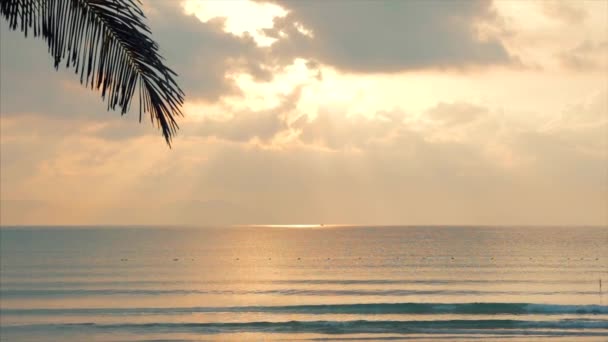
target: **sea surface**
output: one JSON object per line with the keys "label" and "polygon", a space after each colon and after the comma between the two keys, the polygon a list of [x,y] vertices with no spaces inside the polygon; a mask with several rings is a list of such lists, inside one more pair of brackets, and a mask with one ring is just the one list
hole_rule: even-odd
{"label": "sea surface", "polygon": [[0,341],[258,341],[262,340],[307,341],[400,341],[531,341],[608,341],[608,227],[424,227],[251,226],[245,227],[190,228],[180,227],[1,227],[0,232]]}

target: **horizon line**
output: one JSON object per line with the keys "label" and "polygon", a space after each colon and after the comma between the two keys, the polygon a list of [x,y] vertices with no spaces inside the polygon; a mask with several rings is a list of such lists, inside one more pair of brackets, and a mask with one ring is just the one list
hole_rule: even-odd
{"label": "horizon line", "polygon": [[338,224],[333,223],[303,224],[276,224],[203,224],[199,225],[191,224],[12,224],[6,225],[0,224],[0,229],[23,228],[68,228],[72,229],[83,228],[168,228],[191,228],[195,229],[216,228],[280,228],[303,229],[344,228],[608,228],[608,224],[461,224],[457,223],[443,224],[355,224],[340,223]]}

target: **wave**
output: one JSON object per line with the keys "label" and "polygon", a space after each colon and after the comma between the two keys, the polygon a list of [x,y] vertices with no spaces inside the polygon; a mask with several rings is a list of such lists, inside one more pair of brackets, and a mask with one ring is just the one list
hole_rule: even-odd
{"label": "wave", "polygon": [[[445,262],[449,261],[451,266],[457,268],[494,269],[498,267],[502,269],[519,269],[523,268],[528,269],[539,269],[537,270],[562,268],[569,263],[577,263],[577,267],[585,266],[587,270],[606,269],[602,261],[589,258],[582,260],[576,260],[553,263],[526,263],[522,262],[516,263],[496,263],[484,264],[482,259],[475,263],[468,263],[456,262],[448,256],[424,259],[427,261],[422,263],[419,259],[413,259],[405,257],[387,257],[381,259],[376,259],[374,263],[361,262],[354,264],[352,262],[355,258],[346,258],[334,259],[333,265],[339,265],[346,266],[350,268],[367,268],[386,267],[391,268],[395,267],[408,266],[420,268],[435,268],[445,266]],[[91,265],[84,262],[80,262],[77,260],[72,263],[58,264],[48,264],[44,263],[34,264],[14,264],[1,266],[3,271],[13,271],[26,269],[32,271],[41,270],[43,271],[51,269],[55,271],[72,271],[76,270],[85,271],[91,269]],[[100,271],[112,271],[118,268],[124,270],[154,268],[152,269],[165,268],[174,268],[173,263],[160,264],[156,263],[143,263],[132,260],[130,263],[118,262],[114,264],[110,263],[101,265],[95,265],[94,269]],[[281,259],[279,260],[287,264],[297,259]],[[305,264],[298,267],[302,268],[317,267],[314,265]],[[317,258],[308,261],[316,262],[325,260],[324,258]],[[186,258],[185,261],[191,262],[195,260]],[[170,261],[174,258],[168,258],[164,261]],[[253,259],[252,261],[260,262],[260,260]]]}
{"label": "wave", "polygon": [[596,283],[597,279],[589,280],[537,280],[533,279],[529,280],[515,279],[490,280],[486,279],[433,279],[429,280],[407,279],[309,279],[283,280],[241,280],[237,279],[221,280],[209,280],[205,281],[193,280],[130,280],[126,281],[108,280],[66,281],[36,281],[34,284],[30,279],[22,281],[2,281],[0,284],[3,288],[38,288],[42,289],[47,288],[59,288],[63,287],[80,288],[95,286],[113,285],[118,286],[128,286],[137,285],[144,286],[155,285],[159,286],[170,285],[197,284],[202,285],[247,284],[286,285],[457,285],[480,284],[500,284],[504,285],[509,284],[526,284],[587,285]]}
{"label": "wave", "polygon": [[0,314],[5,315],[169,315],[199,313],[262,313],[285,314],[309,314],[313,315],[332,314],[364,314],[369,315],[398,314],[412,314],[423,315],[446,314],[487,315],[507,314],[512,315],[527,315],[531,314],[546,315],[564,315],[568,314],[589,315],[608,315],[608,306],[596,305],[566,305],[521,303],[387,303],[372,303],[368,304],[303,305],[283,306],[244,306],[222,307],[179,307],[157,308],[70,308],[36,309],[1,309]]}
{"label": "wave", "polygon": [[[106,270],[102,270],[89,268],[87,270],[73,269],[63,271],[51,269],[31,270],[26,274],[22,268],[12,269],[7,268],[0,271],[5,279],[10,279],[21,278],[26,275],[28,279],[40,279],[42,280],[51,278],[55,279],[59,278],[66,279],[68,278],[91,279],[98,277],[111,278],[118,278],[135,275],[139,278],[150,277],[150,271],[158,272],[158,270],[132,268],[128,269],[111,268]],[[551,276],[565,272],[572,277],[579,278],[586,278],[591,274],[608,272],[608,268],[585,269],[587,268],[566,268],[562,266],[547,270],[527,269],[527,272],[531,272],[540,273],[544,276]],[[522,267],[516,268],[503,268],[499,267],[486,269],[476,267],[470,270],[466,270],[468,274],[480,276],[487,276],[494,277],[499,272],[502,276],[515,277],[521,275]],[[452,267],[422,268],[416,267],[416,273],[419,275],[432,276],[438,272],[449,273],[461,275],[463,271],[457,267]],[[403,267],[411,267],[406,265],[393,265],[391,266],[382,266],[366,267],[370,272],[393,269],[403,269]],[[349,265],[332,265],[331,269],[341,272],[347,272],[364,267]],[[311,273],[325,267],[303,267],[299,266],[298,270],[304,272]],[[180,276],[179,272],[169,268],[163,268],[161,272],[174,272],[174,276]],[[591,283],[595,279],[590,279]],[[328,269],[329,265],[324,268]]]}
{"label": "wave", "polygon": [[383,290],[367,290],[291,289],[251,290],[208,290],[186,289],[0,289],[0,296],[6,298],[53,297],[125,295],[188,295],[192,294],[211,295],[273,295],[296,296],[421,296],[444,295],[476,296],[485,295],[597,295],[598,291],[489,291],[467,290],[401,290],[397,289]]}
{"label": "wave", "polygon": [[246,332],[283,333],[357,334],[362,333],[372,333],[376,334],[389,333],[405,334],[422,333],[430,334],[439,333],[473,333],[477,331],[485,334],[518,333],[532,334],[536,331],[541,334],[551,330],[568,331],[586,329],[577,333],[593,332],[605,334],[608,327],[608,321],[596,320],[567,320],[545,321],[503,320],[450,320],[428,321],[379,321],[358,320],[354,321],[297,321],[275,322],[203,323],[166,323],[116,324],[80,323],[62,324],[39,324],[12,326],[5,326],[4,329],[33,331],[43,329],[74,329],[128,330],[132,332],[185,332],[207,334]]}

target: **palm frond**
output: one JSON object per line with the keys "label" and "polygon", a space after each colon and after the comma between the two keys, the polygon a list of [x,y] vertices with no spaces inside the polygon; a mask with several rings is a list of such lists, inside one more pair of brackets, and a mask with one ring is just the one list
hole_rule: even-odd
{"label": "palm frond", "polygon": [[119,107],[122,115],[127,112],[137,89],[139,100],[139,121],[143,113],[150,114],[151,121],[161,128],[163,136],[169,145],[178,128],[176,117],[182,115],[181,111],[184,95],[174,79],[175,73],[165,65],[158,51],[158,46],[150,37],[150,30],[144,21],[145,16],[139,7],[140,0],[1,0],[0,11],[12,30],[20,30],[27,36],[30,32],[46,41],[56,69],[64,62],[67,68],[73,68],[80,77],[80,82],[87,87],[99,90],[106,101],[108,110]]}

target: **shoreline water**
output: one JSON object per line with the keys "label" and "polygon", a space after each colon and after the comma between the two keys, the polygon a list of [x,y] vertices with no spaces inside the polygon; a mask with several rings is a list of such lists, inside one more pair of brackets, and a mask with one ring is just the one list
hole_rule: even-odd
{"label": "shoreline water", "polygon": [[158,227],[111,229],[88,228],[80,229],[2,228],[0,256],[0,338],[12,341],[81,341],[85,338],[103,341],[216,340],[422,340],[548,340],[573,339],[600,342],[608,333],[608,306],[602,305],[598,280],[608,278],[608,228],[525,228],[409,227],[403,230],[392,227],[363,227],[278,229],[273,227],[219,229],[166,229]]}

